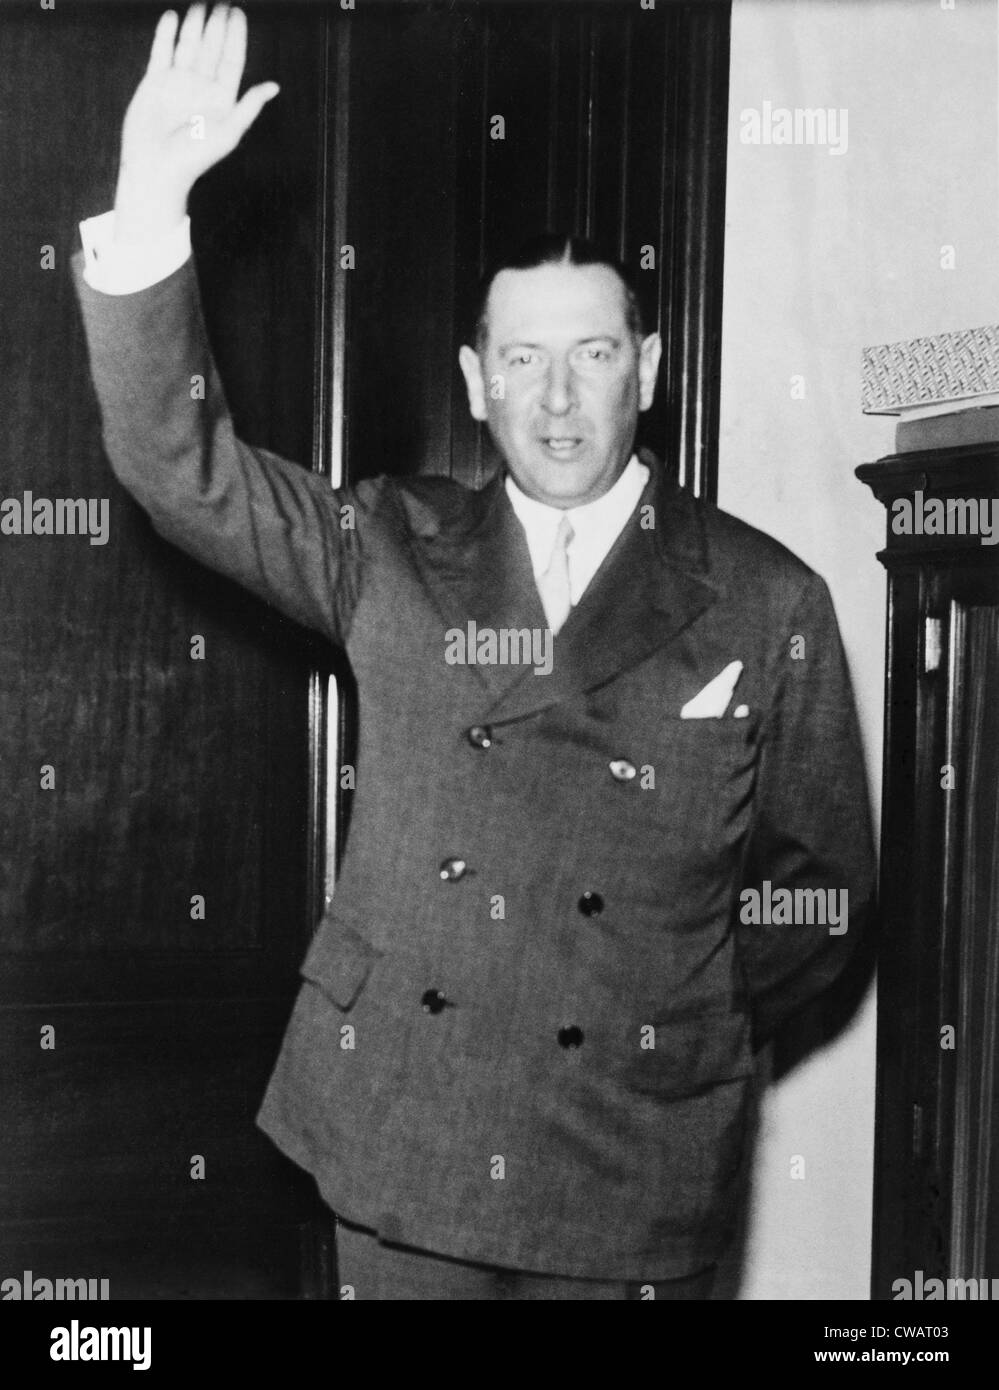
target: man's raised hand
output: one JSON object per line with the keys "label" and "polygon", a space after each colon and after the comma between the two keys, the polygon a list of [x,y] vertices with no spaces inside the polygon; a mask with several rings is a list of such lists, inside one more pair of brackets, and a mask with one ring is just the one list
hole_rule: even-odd
{"label": "man's raised hand", "polygon": [[173,10],[162,15],[155,33],[147,69],[129,105],[123,125],[120,167],[115,205],[115,240],[129,243],[154,238],[175,226],[185,214],[188,194],[196,179],[232,151],[266,104],[279,90],[276,82],[259,83],[236,101],[246,55],[247,23],[242,11],[219,2],[206,19],[206,5],[192,4],[181,25]]}

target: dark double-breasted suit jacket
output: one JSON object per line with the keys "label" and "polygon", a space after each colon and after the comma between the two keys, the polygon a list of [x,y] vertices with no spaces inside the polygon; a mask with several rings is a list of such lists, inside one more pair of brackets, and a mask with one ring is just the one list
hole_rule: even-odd
{"label": "dark double-breasted suit jacket", "polygon": [[[360,691],[359,750],[349,843],[335,897],[302,967],[303,982],[258,1121],[285,1153],[312,1172],[333,1209],[390,1239],[469,1260],[581,1276],[635,1279],[684,1275],[716,1259],[731,1233],[751,1095],[752,1047],[835,978],[856,943],[871,895],[873,867],[867,796],[852,697],[832,607],[823,581],[775,541],[682,491],[657,462],[640,505],[556,639],[550,675],[527,665],[454,664],[445,656],[453,629],[545,629],[524,536],[499,478],[477,493],[438,477],[378,478],[338,492],[304,469],[237,441],[207,343],[191,264],[151,289],[116,299],[84,285],[75,269],[110,463],[163,535],[346,648]],[[850,925],[744,922],[740,890],[847,890]],[[744,667],[725,717],[682,719],[681,708],[733,660]],[[194,376],[207,379],[206,399],[191,399]]]}

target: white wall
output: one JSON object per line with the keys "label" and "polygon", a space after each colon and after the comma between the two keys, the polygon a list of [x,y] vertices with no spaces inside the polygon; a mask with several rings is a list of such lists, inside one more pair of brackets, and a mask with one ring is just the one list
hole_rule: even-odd
{"label": "white wall", "polygon": [[[859,413],[861,347],[941,331],[999,322],[999,83],[999,8],[995,1],[863,0],[733,0],[724,303],[719,504],[781,539],[825,576],[831,588],[852,667],[875,800],[880,786],[885,576],[874,555],[884,544],[885,511],[852,475],[857,464],[893,450],[894,423]],[[764,1107],[742,1299],[868,1298],[869,1287],[874,1081],[874,1004],[871,998],[849,1031],[769,1091]],[[766,101],[776,106],[847,108],[849,144],[841,156],[822,148],[742,143],[740,113]],[[806,1157],[805,1180],[789,1177],[793,1154]],[[955,247],[955,269],[941,269],[941,246]],[[791,399],[793,375],[805,376],[805,399]]]}

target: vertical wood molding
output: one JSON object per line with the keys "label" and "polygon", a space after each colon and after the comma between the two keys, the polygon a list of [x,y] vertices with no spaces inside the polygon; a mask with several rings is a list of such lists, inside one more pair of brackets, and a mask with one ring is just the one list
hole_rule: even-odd
{"label": "vertical wood molding", "polygon": [[597,74],[600,28],[599,17],[590,13],[586,23],[586,61],[581,67],[581,78],[584,83],[584,119],[581,129],[581,137],[585,154],[584,210],[583,235],[588,239],[593,239],[595,234],[595,193],[594,148],[599,114],[597,106]]}
{"label": "vertical wood molding", "polygon": [[633,15],[629,13],[625,21],[624,32],[621,86],[621,156],[618,193],[619,203],[619,226],[617,252],[620,261],[625,262],[628,254],[629,210],[629,199],[630,181],[628,175],[631,145],[632,85],[631,79],[634,26]]}
{"label": "vertical wood molding", "polygon": [[678,463],[680,482],[707,500],[716,500],[720,388],[721,330],[730,35],[730,4],[684,6],[680,15],[674,50],[667,67],[677,87],[672,134],[675,200],[673,261],[668,283],[667,332],[665,336],[668,415],[666,457]]}
{"label": "vertical wood molding", "polygon": [[312,470],[329,479],[332,488],[347,482],[345,417],[346,375],[347,279],[339,267],[340,246],[347,241],[350,54],[349,26],[325,15],[322,22],[323,59],[317,118],[319,123],[317,184],[316,267],[317,326],[314,359],[314,432]]}
{"label": "vertical wood molding", "polygon": [[550,31],[548,125],[547,178],[546,193],[546,221],[549,228],[555,226],[559,127],[559,94],[561,75],[561,17],[557,12],[552,15]]}
{"label": "vertical wood molding", "polygon": [[[314,364],[314,417],[312,469],[337,487],[348,481],[345,405],[346,395],[347,277],[339,267],[340,246],[347,242],[350,60],[350,26],[325,14],[322,21],[323,59],[317,118],[319,122],[316,237],[316,287],[317,307]],[[309,738],[308,893],[309,930],[313,929],[332,898],[343,838],[343,808],[338,777],[347,713],[336,676],[321,668],[311,671],[308,692]]]}
{"label": "vertical wood molding", "polygon": [[[666,258],[671,247],[677,175],[675,157],[677,111],[680,98],[676,81],[664,81],[661,96],[661,111],[659,140],[660,172],[658,195],[658,233],[656,249],[656,262],[660,279],[657,309],[656,329],[660,336],[663,350],[660,380],[668,371],[673,358],[672,343],[673,315],[672,276],[672,257]],[[663,73],[671,73],[677,47],[674,26],[667,26],[662,37],[664,51],[662,61]],[[658,452],[670,463],[676,456],[675,450],[671,449],[667,424],[667,439],[654,441]],[[666,390],[669,407],[673,404],[668,389],[661,385],[657,390]],[[674,418],[671,408],[668,418],[671,422]]]}

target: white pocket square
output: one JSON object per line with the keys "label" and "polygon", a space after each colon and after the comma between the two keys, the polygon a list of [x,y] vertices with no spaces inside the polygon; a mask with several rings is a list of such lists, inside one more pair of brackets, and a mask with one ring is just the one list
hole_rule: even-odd
{"label": "white pocket square", "polygon": [[[728,665],[681,708],[680,717],[684,719],[713,718],[723,717],[730,703],[734,690],[743,670],[743,662],[735,661]],[[748,714],[748,709],[744,706],[739,706],[737,713],[741,718]]]}

